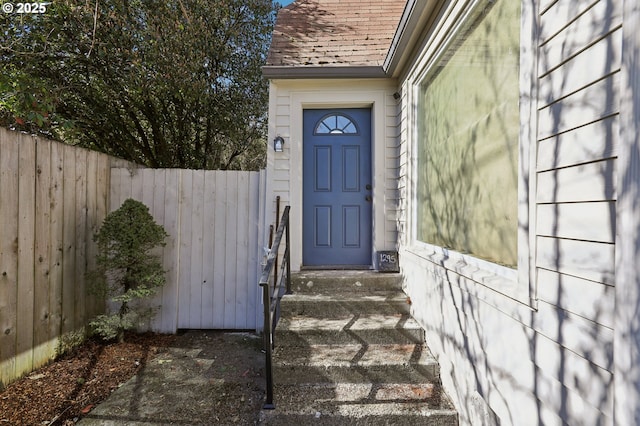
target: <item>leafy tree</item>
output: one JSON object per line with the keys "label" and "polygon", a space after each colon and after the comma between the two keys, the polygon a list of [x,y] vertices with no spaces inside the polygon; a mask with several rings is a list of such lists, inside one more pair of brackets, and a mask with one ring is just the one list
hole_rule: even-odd
{"label": "leafy tree", "polygon": [[119,209],[107,215],[99,231],[94,238],[98,248],[97,269],[89,275],[93,280],[93,288],[97,294],[110,298],[111,302],[119,304],[119,308],[116,312],[99,316],[90,323],[94,331],[105,339],[112,339],[117,337],[119,341],[124,341],[124,331],[134,328],[140,320],[154,314],[152,310],[142,308],[136,301],[152,296],[165,282],[165,273],[158,257],[151,252],[154,248],[165,245],[164,240],[168,236],[163,227],[156,224],[147,207],[139,201],[128,198]]}
{"label": "leafy tree", "polygon": [[42,134],[73,144],[95,149],[153,167],[172,167],[218,169],[255,169],[263,166],[266,146],[267,82],[261,77],[261,67],[265,60],[273,24],[274,10],[279,6],[268,0],[56,0],[41,14],[0,14],[0,124]]}

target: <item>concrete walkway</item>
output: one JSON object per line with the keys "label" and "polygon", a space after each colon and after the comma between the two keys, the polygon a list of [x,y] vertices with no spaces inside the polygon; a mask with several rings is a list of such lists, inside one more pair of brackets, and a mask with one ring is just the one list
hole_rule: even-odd
{"label": "concrete walkway", "polygon": [[117,390],[79,423],[83,426],[132,425],[298,425],[410,425],[453,426],[458,424],[457,414],[441,387],[438,365],[425,344],[423,331],[410,314],[410,306],[401,288],[400,276],[361,272],[326,271],[294,275],[294,294],[283,297],[280,323],[277,328],[274,360],[275,410],[262,410],[265,399],[264,357],[261,339],[251,334],[211,332],[189,332],[179,338],[179,343],[144,366],[139,374]]}
{"label": "concrete walkway", "polygon": [[105,401],[95,408],[78,423],[83,426],[113,426],[130,425],[134,426],[165,425],[249,425],[258,423],[264,400],[264,355],[261,351],[262,339],[251,333],[228,333],[209,331],[191,331],[178,337],[176,344],[160,354],[141,369],[139,374],[120,387]]}

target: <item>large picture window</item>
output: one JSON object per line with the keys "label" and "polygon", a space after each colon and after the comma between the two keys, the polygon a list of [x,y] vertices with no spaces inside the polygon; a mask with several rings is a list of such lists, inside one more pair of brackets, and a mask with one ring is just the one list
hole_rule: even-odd
{"label": "large picture window", "polygon": [[487,0],[478,6],[448,46],[447,50],[429,70],[419,85],[417,127],[417,208],[416,235],[418,240],[464,253],[509,267],[517,266],[518,186],[519,89],[520,2],[511,0]]}

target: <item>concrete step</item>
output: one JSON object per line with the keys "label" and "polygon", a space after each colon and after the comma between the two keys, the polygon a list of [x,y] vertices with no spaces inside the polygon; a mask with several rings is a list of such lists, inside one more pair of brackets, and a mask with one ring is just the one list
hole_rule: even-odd
{"label": "concrete step", "polygon": [[312,317],[332,318],[357,314],[369,315],[374,314],[385,314],[390,315],[399,313],[404,314],[410,314],[410,306],[407,296],[401,291],[386,291],[376,295],[367,294],[358,297],[343,295],[320,295],[308,293],[296,293],[284,296],[281,301],[281,316],[289,317],[302,315]]}
{"label": "concrete step", "polygon": [[401,345],[317,345],[306,348],[287,348],[289,352],[279,349],[275,353],[275,398],[276,410],[263,413],[261,424],[336,425],[457,425],[457,415],[448,398],[442,391],[439,379],[439,366],[425,345],[419,344]]}
{"label": "concrete step", "polygon": [[315,413],[301,414],[294,412],[289,413],[278,410],[271,412],[263,411],[263,418],[259,424],[268,425],[289,425],[304,426],[308,425],[329,426],[362,426],[366,425],[377,426],[414,426],[418,425],[441,426],[458,426],[457,413],[452,410],[433,410],[422,407],[418,404],[405,404],[401,407],[396,408],[381,404],[379,405],[345,405],[339,409],[339,414],[317,412]]}
{"label": "concrete step", "polygon": [[[281,400],[286,407],[282,407],[286,412],[286,408],[303,408],[311,400],[311,406],[321,406],[330,407],[346,403],[355,404],[396,404],[408,402],[420,403],[431,409],[449,408],[447,402],[443,402],[441,391],[437,386],[431,383],[414,384],[398,383],[384,383],[380,384],[362,383],[339,383],[335,384],[278,385],[275,387],[280,390]],[[303,395],[293,398],[296,393],[296,389],[305,391]],[[292,398],[284,398],[290,394]],[[328,408],[325,412],[332,412]]]}
{"label": "concrete step", "polygon": [[288,386],[277,385],[275,389],[276,398],[276,410],[263,413],[261,424],[284,425],[294,424],[299,425],[418,425],[457,425],[457,415],[447,397],[442,392],[439,386],[431,384],[411,385],[394,383],[378,385],[346,383],[348,384]]}
{"label": "concrete step", "polygon": [[395,273],[380,273],[373,271],[303,271],[292,273],[292,289],[294,293],[306,293],[332,295],[341,294],[374,294],[382,292],[395,291],[401,291],[402,287],[402,275]]}
{"label": "concrete step", "polygon": [[259,424],[280,425],[458,425],[457,415],[441,387],[439,366],[424,343],[424,331],[410,315],[410,302],[402,290],[402,277],[398,274],[383,274],[370,271],[305,271],[292,274],[292,294],[284,296],[281,302],[280,319],[276,329],[273,365],[275,387],[274,396],[275,410],[264,410]]}
{"label": "concrete step", "polygon": [[363,344],[393,344],[424,343],[424,331],[416,321],[408,314],[399,313],[389,315],[379,314],[336,316],[327,318],[301,315],[288,317],[282,316],[277,326],[275,339],[278,346],[292,346],[305,347],[322,344],[346,345]]}
{"label": "concrete step", "polygon": [[376,344],[372,345],[366,344],[339,345],[335,344],[319,345],[304,347],[277,347],[274,353],[274,360],[278,365],[319,367],[336,366],[352,367],[357,366],[367,367],[394,365],[408,366],[413,365],[437,365],[436,360],[426,346],[421,343],[413,343],[409,344]]}
{"label": "concrete step", "polygon": [[426,382],[437,382],[439,378],[439,367],[435,359],[423,344],[406,344],[404,345],[317,345],[307,348],[295,348],[277,349],[274,355],[274,371],[279,384],[334,383],[395,383],[420,384]]}

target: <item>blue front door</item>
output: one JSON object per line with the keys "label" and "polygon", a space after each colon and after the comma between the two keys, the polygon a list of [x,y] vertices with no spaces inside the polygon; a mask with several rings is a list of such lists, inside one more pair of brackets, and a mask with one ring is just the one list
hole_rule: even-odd
{"label": "blue front door", "polygon": [[368,266],[372,263],[371,249],[371,202],[372,198],[371,175],[371,115],[369,109],[314,110],[304,110],[303,124],[303,266]]}

